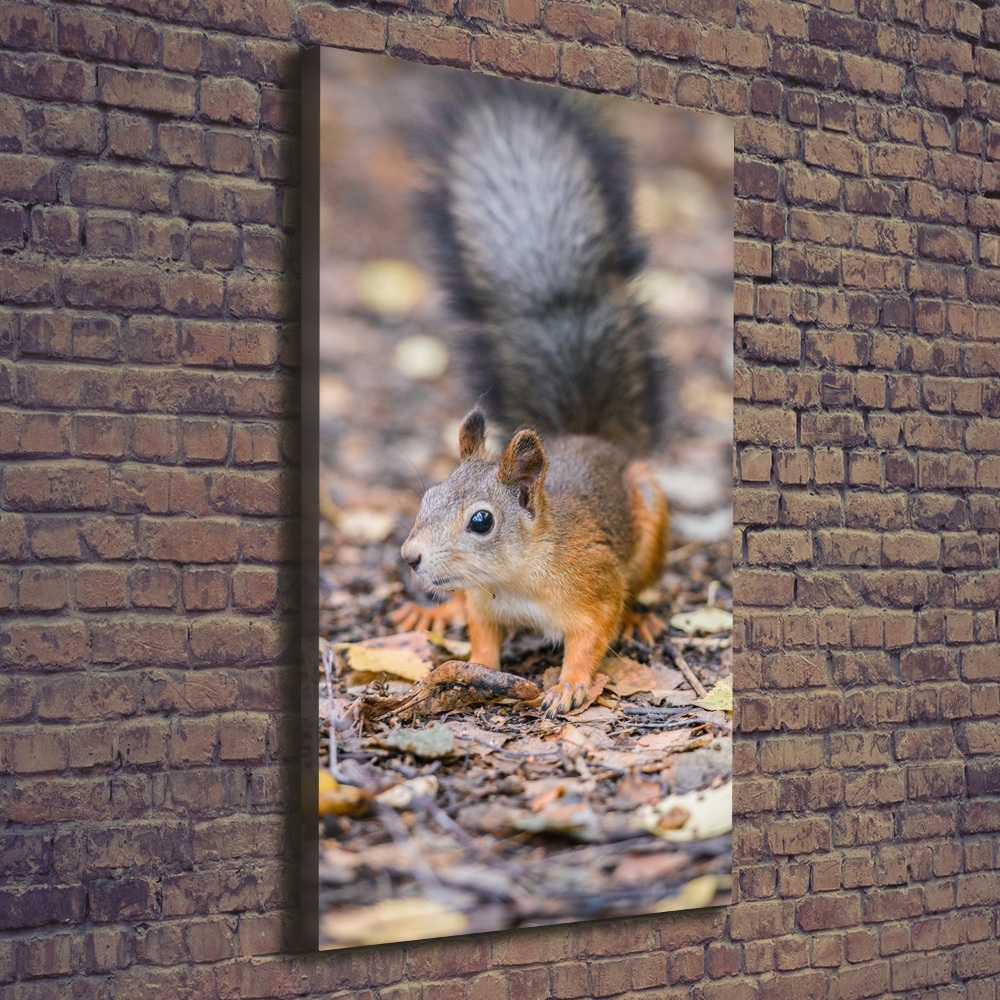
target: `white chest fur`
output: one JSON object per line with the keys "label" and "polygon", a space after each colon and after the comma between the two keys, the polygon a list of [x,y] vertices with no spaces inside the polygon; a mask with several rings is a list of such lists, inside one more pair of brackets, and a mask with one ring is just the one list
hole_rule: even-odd
{"label": "white chest fur", "polygon": [[527,628],[541,633],[552,641],[561,641],[566,633],[564,623],[554,607],[541,600],[501,589],[474,588],[467,591],[482,614],[509,628]]}

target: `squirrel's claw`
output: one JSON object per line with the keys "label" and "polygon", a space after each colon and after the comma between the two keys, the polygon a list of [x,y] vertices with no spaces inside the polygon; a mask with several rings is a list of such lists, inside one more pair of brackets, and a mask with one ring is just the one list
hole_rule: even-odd
{"label": "squirrel's claw", "polygon": [[441,632],[451,625],[464,626],[466,621],[463,604],[460,597],[455,596],[438,605],[425,606],[409,600],[389,614],[390,620],[402,631],[434,631]]}
{"label": "squirrel's claw", "polygon": [[666,623],[650,611],[637,608],[626,609],[621,634],[621,638],[626,641],[636,639],[648,646],[654,645],[656,637],[663,634],[666,629]]}
{"label": "squirrel's claw", "polygon": [[544,696],[541,705],[543,715],[547,718],[553,719],[558,715],[567,713],[584,704],[587,698],[588,686],[582,683],[572,684],[567,681],[553,687]]}

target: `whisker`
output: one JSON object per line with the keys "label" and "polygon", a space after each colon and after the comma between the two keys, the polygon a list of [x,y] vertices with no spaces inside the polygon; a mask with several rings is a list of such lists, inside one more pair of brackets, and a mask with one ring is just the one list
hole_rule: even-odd
{"label": "whisker", "polygon": [[407,488],[412,489],[417,496],[421,499],[427,488],[425,482],[417,467],[413,461],[399,445],[393,445],[394,449],[398,451],[411,466],[421,483],[421,491],[419,492],[409,483]]}

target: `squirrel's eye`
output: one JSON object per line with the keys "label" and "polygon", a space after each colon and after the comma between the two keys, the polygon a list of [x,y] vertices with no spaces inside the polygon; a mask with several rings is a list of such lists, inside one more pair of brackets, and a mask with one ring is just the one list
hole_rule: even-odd
{"label": "squirrel's eye", "polygon": [[494,517],[488,510],[478,510],[471,517],[467,529],[474,533],[483,534],[489,533],[492,529],[494,525]]}

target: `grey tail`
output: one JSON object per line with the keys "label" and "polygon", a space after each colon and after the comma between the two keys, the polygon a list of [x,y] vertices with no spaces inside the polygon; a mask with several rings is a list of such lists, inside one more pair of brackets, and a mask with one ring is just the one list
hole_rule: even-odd
{"label": "grey tail", "polygon": [[646,246],[633,230],[630,167],[624,142],[606,131],[593,108],[559,89],[477,76],[463,82],[436,106],[428,123],[415,134],[415,147],[426,176],[418,207],[429,236],[435,273],[447,292],[461,331],[459,339],[470,391],[483,402],[490,418],[509,428],[524,424],[546,433],[596,434],[640,454],[660,441],[665,424],[666,364],[655,349],[652,323],[630,284],[646,263]]}

